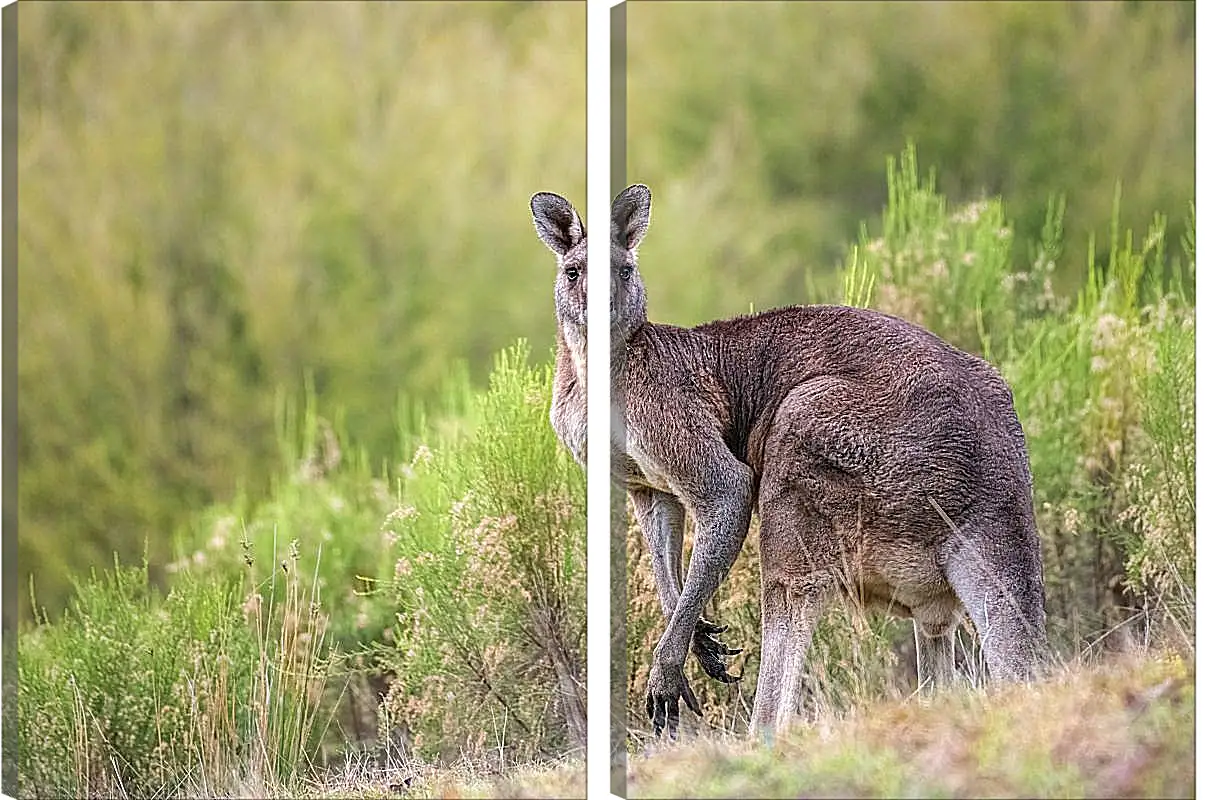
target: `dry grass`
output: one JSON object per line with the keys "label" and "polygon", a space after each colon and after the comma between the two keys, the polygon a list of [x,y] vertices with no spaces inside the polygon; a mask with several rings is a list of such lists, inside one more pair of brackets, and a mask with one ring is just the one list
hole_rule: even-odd
{"label": "dry grass", "polygon": [[360,797],[367,798],[401,797],[412,798],[552,798],[585,797],[585,763],[580,759],[568,759],[554,765],[534,763],[511,767],[502,772],[477,761],[463,759],[452,766],[440,767],[415,761],[396,762],[382,767],[366,759],[351,762],[333,774],[306,787],[300,796],[332,798]]}
{"label": "dry grass", "polygon": [[[869,705],[843,715],[824,715],[813,725],[802,725],[770,744],[746,741],[743,737],[704,735],[675,744],[663,744],[629,758],[628,797],[1188,797],[1195,790],[1193,662],[1173,654],[1132,656],[1093,666],[1065,666],[1053,677],[1037,685],[1001,687],[987,691],[966,689]],[[516,767],[500,774],[466,761],[446,769],[414,764],[387,770],[357,767],[311,788],[310,796],[479,798],[584,797],[585,764],[576,759],[553,766]]]}
{"label": "dry grass", "polygon": [[957,797],[1010,796],[1189,796],[1194,788],[1194,715],[1193,664],[1176,656],[1143,657],[1090,667],[1065,667],[1058,675],[1039,685],[1005,687],[985,692],[963,690],[860,708],[841,717],[824,717],[814,726],[797,728],[768,747],[736,738],[701,738],[684,745],[633,757],[628,768],[631,797],[930,796]]}

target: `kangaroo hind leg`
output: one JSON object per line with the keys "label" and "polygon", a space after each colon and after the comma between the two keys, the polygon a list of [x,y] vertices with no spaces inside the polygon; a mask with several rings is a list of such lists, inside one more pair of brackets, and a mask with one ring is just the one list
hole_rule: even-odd
{"label": "kangaroo hind leg", "polygon": [[947,579],[970,615],[979,635],[990,678],[994,680],[1027,680],[1037,676],[1047,655],[1043,581],[1040,552],[1035,531],[1029,526],[1006,523],[990,517],[979,517],[962,523],[946,544],[944,558]]}
{"label": "kangaroo hind leg", "polygon": [[766,735],[784,730],[793,722],[799,710],[806,657],[816,628],[825,608],[827,593],[818,588],[799,591],[778,582],[764,587],[762,617],[762,652],[750,735]]}
{"label": "kangaroo hind leg", "polygon": [[952,686],[957,674],[954,670],[954,633],[958,626],[958,603],[955,599],[952,605],[936,603],[912,609],[912,631],[916,638],[916,677],[917,689],[927,692]]}
{"label": "kangaroo hind leg", "polygon": [[838,554],[834,546],[831,522],[810,505],[806,492],[772,481],[769,486],[764,485],[759,503],[760,529],[760,558],[762,573],[762,649],[751,734],[780,731],[792,722],[799,709],[805,660],[816,628],[829,601],[837,595]]}

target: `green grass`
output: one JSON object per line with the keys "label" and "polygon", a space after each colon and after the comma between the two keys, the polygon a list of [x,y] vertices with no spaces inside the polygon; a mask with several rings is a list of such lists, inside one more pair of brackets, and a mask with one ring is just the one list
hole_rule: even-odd
{"label": "green grass", "polygon": [[[277,791],[286,790],[310,771],[317,738],[321,731],[320,702],[331,662],[324,640],[327,616],[308,576],[301,574],[295,552],[259,572],[249,566],[224,578],[181,572],[166,597],[149,585],[146,570],[119,566],[76,584],[76,596],[63,618],[22,633],[18,655],[18,766],[20,794],[42,796],[221,796],[250,781]],[[279,601],[269,590],[275,584],[283,588]]]}
{"label": "green grass", "polygon": [[1065,668],[1056,676],[1037,685],[1004,687],[987,691],[953,690],[930,697],[874,703],[791,730],[768,746],[734,737],[704,737],[629,759],[629,788],[631,797],[959,797],[1010,796],[1035,797],[1114,796],[1169,797],[1190,796],[1194,790],[1194,675],[1192,662],[1170,654]]}

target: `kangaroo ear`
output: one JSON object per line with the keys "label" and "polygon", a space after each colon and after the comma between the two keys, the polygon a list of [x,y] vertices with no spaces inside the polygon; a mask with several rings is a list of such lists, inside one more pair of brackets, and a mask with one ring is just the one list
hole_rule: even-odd
{"label": "kangaroo ear", "polygon": [[613,242],[629,250],[634,250],[647,233],[650,217],[651,193],[647,186],[640,184],[634,184],[623,191],[613,200],[612,209],[611,231]]}
{"label": "kangaroo ear", "polygon": [[558,256],[563,256],[587,235],[579,215],[566,199],[556,194],[544,192],[533,195],[530,203],[536,231],[540,239]]}

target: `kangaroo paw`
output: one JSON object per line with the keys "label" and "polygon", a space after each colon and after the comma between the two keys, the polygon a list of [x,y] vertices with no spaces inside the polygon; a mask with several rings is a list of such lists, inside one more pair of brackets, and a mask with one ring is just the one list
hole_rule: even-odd
{"label": "kangaroo paw", "polygon": [[697,624],[693,635],[691,648],[707,676],[724,683],[732,683],[741,679],[741,675],[728,674],[724,658],[734,656],[743,651],[739,648],[730,648],[715,637],[727,630],[727,626],[721,626],[701,618]]}
{"label": "kangaroo paw", "polygon": [[683,700],[689,709],[702,716],[701,708],[693,692],[687,682],[680,666],[668,666],[654,663],[650,671],[646,699],[646,711],[652,723],[654,737],[659,737],[662,731],[672,740],[677,738],[679,723],[679,700]]}

